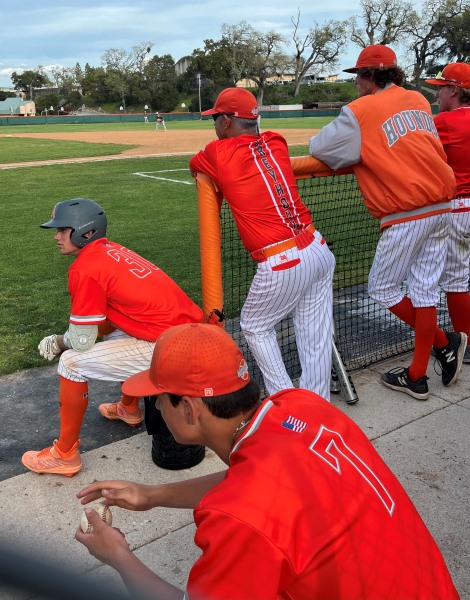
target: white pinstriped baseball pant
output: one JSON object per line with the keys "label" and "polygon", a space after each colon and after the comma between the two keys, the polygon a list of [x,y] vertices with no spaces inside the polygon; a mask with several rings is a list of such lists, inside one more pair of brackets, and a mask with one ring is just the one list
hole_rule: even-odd
{"label": "white pinstriped baseball pant", "polygon": [[469,288],[470,264],[470,211],[468,212],[459,212],[451,213],[450,222],[450,232],[448,240],[447,255],[444,270],[440,279],[439,284],[445,292],[467,292]]}
{"label": "white pinstriped baseball pant", "polygon": [[[240,325],[252,353],[262,373],[268,395],[292,387],[292,382],[286,370],[276,336],[275,325],[292,313],[299,359],[302,371],[299,384],[303,388],[311,390],[328,400],[330,396],[331,364],[332,356],[332,282],[335,260],[333,255],[319,232],[315,231],[314,240],[309,246],[301,250],[296,247],[274,256],[259,264],[241,313]],[[288,269],[273,271],[273,267],[280,264],[282,254],[289,260],[300,258],[300,263]]]}
{"label": "white pinstriped baseball pant", "polygon": [[384,230],[377,246],[373,263],[369,274],[368,291],[370,297],[383,307],[389,308],[399,303],[405,295],[403,284],[407,280],[407,294],[415,308],[436,306],[439,299],[438,284],[446,259],[450,212],[392,225]]}
{"label": "white pinstriped baseball pant", "polygon": [[91,349],[84,351],[66,350],[60,356],[58,370],[60,376],[75,382],[85,382],[90,379],[122,382],[133,375],[149,368],[155,343],[132,337],[118,329],[110,333],[105,340],[96,343]]}

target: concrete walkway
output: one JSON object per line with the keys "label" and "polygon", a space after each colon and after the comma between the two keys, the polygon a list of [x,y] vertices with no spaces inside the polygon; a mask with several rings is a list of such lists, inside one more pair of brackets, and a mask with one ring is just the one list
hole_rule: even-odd
{"label": "concrete walkway", "polygon": [[[123,424],[107,422],[97,415],[96,404],[115,399],[118,392],[115,386],[101,384],[95,388],[83,433],[84,469],[73,478],[27,473],[19,461],[24,449],[39,449],[49,444],[57,433],[55,381],[51,367],[23,372],[0,379],[0,398],[3,413],[2,458],[0,466],[0,501],[1,509],[0,542],[24,548],[34,556],[52,561],[55,566],[68,568],[97,584],[105,584],[122,593],[124,587],[114,571],[95,560],[73,538],[80,519],[81,506],[75,497],[77,491],[91,481],[105,479],[129,479],[145,483],[167,482],[208,473],[224,467],[210,450],[201,465],[184,471],[166,471],[155,466],[151,459],[151,439],[144,430],[132,430]],[[441,549],[462,599],[470,599],[470,365],[464,365],[459,381],[448,389],[443,387],[431,364],[428,371],[431,396],[426,403],[389,390],[379,383],[379,373],[408,362],[406,357],[400,357],[354,374],[353,378],[360,400],[356,405],[348,406],[338,394],[331,401],[355,420],[366,433],[407,490]],[[191,511],[163,509],[133,513],[114,507],[114,524],[122,530],[134,551],[149,567],[183,589],[188,572],[199,552],[192,542],[194,531]],[[14,591],[0,583],[0,599],[5,600],[24,600],[34,597],[32,593]]]}

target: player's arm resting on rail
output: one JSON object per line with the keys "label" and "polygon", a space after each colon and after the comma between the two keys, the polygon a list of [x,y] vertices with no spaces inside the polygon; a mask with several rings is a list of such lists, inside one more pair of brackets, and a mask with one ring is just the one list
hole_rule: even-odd
{"label": "player's arm resting on rail", "polygon": [[344,106],[339,116],[326,126],[316,135],[310,139],[309,150],[311,155],[327,164],[331,169],[336,170],[356,164],[361,161],[361,133],[359,125],[353,112],[347,107]]}
{"label": "player's arm resting on rail", "polygon": [[119,480],[114,480],[95,482],[85,487],[77,493],[77,498],[81,499],[81,504],[87,504],[98,499],[104,499],[104,503],[110,506],[115,505],[130,510],[143,511],[158,507],[194,509],[206,493],[225,478],[225,471],[220,471],[205,476],[172,483],[156,485],[147,485]]}
{"label": "player's arm resting on rail", "polygon": [[42,357],[48,360],[52,360],[66,350],[71,349],[82,351],[89,350],[94,344],[98,335],[98,325],[82,325],[78,326],[74,324],[70,324],[68,330],[62,335],[53,334],[45,337],[38,345],[38,349]]}

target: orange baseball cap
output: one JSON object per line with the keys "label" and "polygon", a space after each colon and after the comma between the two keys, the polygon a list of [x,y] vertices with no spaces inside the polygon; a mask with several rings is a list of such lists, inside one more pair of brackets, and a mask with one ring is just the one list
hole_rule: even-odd
{"label": "orange baseball cap", "polygon": [[359,55],[355,66],[347,69],[343,69],[344,72],[354,73],[361,68],[383,68],[397,66],[397,58],[395,52],[390,48],[384,45],[378,44],[370,45],[364,48]]}
{"label": "orange baseball cap", "polygon": [[257,119],[259,114],[259,109],[257,101],[254,95],[246,89],[240,88],[225,88],[218,96],[213,108],[202,112],[201,115],[205,116],[217,114],[229,114],[237,117],[249,119]]}
{"label": "orange baseball cap", "polygon": [[439,72],[435,78],[426,79],[425,82],[432,85],[436,85],[440,86],[449,85],[463,88],[470,89],[470,65],[465,63],[457,62],[455,63],[451,63],[446,66],[440,74]]}
{"label": "orange baseball cap", "polygon": [[247,363],[240,349],[228,333],[221,328],[211,324],[190,323],[171,327],[161,334],[157,340],[154,350],[150,368],[131,377],[122,384],[122,389],[125,394],[133,396],[146,396],[167,393],[197,397],[219,396],[240,390],[250,382]]}

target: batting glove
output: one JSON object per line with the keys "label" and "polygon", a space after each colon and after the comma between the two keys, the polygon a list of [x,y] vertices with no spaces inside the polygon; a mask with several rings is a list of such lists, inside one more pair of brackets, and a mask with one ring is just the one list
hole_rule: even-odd
{"label": "batting glove", "polygon": [[54,334],[46,337],[39,343],[38,348],[40,355],[47,360],[51,361],[63,351],[58,347],[57,339],[57,335]]}

